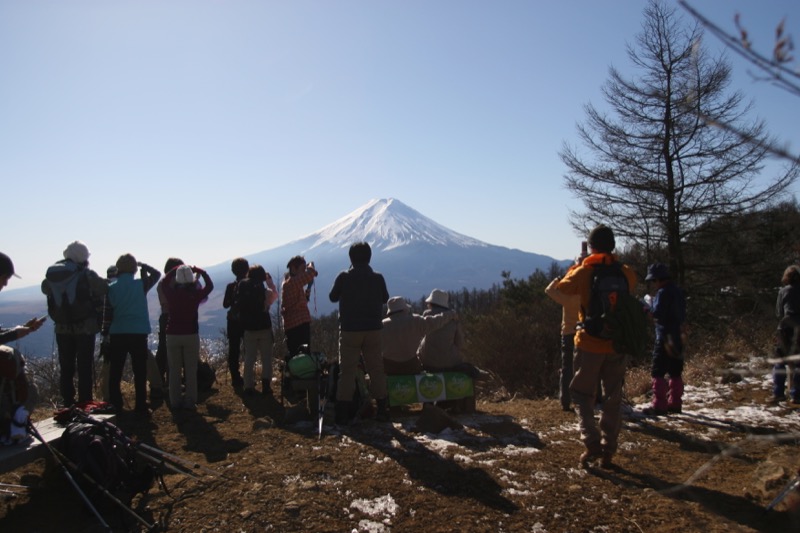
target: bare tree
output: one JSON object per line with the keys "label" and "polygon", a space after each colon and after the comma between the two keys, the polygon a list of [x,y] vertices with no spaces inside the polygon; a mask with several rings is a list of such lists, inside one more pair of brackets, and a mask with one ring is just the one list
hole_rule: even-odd
{"label": "bare tree", "polygon": [[[739,13],[735,15],[734,20],[738,34],[728,33],[698,12],[684,0],[680,0],[679,4],[685,9],[713,35],[720,39],[726,47],[745,59],[756,68],[756,72],[749,71],[754,80],[770,83],[778,88],[796,96],[800,96],[800,69],[795,67],[796,63],[793,53],[794,49],[793,39],[785,30],[785,19],[777,23],[771,53],[764,53],[754,46],[750,34],[742,22]],[[795,163],[800,163],[800,156],[792,153],[787,149],[775,143],[764,146],[772,154]],[[715,125],[726,129],[745,138],[743,132],[739,132],[734,126],[717,122]]]}
{"label": "bare tree", "polygon": [[[612,225],[617,235],[627,242],[645,248],[647,261],[665,252],[671,267],[681,283],[692,266],[685,263],[683,244],[720,216],[746,212],[770,205],[782,196],[798,175],[798,167],[794,165],[782,169],[776,177],[763,181],[762,172],[769,142],[763,122],[745,120],[751,106],[744,104],[741,93],[728,91],[730,67],[723,57],[711,58],[702,44],[700,24],[686,25],[674,10],[657,1],[653,1],[645,8],[642,32],[636,37],[636,46],[627,46],[628,56],[637,72],[635,79],[627,79],[612,65],[603,92],[612,114],[603,113],[589,103],[586,107],[586,122],[578,125],[579,138],[590,154],[586,156],[565,142],[560,154],[562,161],[568,166],[565,183],[583,203],[584,211],[571,213],[572,226],[583,232],[600,221]],[[713,126],[701,117],[736,127],[744,136]]]}

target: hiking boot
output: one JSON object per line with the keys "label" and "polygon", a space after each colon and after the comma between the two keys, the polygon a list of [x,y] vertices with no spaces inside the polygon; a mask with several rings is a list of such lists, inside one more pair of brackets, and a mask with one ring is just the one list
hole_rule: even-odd
{"label": "hiking boot", "polygon": [[593,452],[587,450],[581,454],[580,459],[580,466],[585,469],[590,467],[592,463],[600,459],[602,454],[599,452]]}
{"label": "hiking boot", "polygon": [[682,412],[682,406],[668,406],[666,411],[670,414],[681,414]]}
{"label": "hiking boot", "polygon": [[649,407],[642,410],[642,413],[647,416],[651,416],[655,417],[662,416],[666,416],[669,412],[665,409],[658,409],[654,407]]}
{"label": "hiking boot", "polygon": [[599,443],[595,443],[595,444],[588,446],[587,450],[582,453],[580,457],[580,464],[582,468],[588,468],[593,463],[602,457],[603,453]]}
{"label": "hiking boot", "polygon": [[776,395],[778,396],[773,396],[768,399],[768,403],[773,404],[777,404],[786,400],[787,399],[785,395]]}
{"label": "hiking boot", "polygon": [[377,407],[375,418],[376,422],[391,422],[390,416],[388,408],[388,401],[384,398],[376,401]]}
{"label": "hiking boot", "polygon": [[613,454],[605,451],[602,455],[600,464],[601,468],[608,469],[613,468],[614,464],[613,463]]}
{"label": "hiking boot", "polygon": [[149,417],[153,414],[152,410],[146,405],[142,405],[144,406],[136,406],[134,410],[134,414],[141,416]]}
{"label": "hiking boot", "polygon": [[349,425],[352,417],[351,412],[353,408],[352,402],[342,401],[335,401],[335,424],[341,426],[345,426]]}

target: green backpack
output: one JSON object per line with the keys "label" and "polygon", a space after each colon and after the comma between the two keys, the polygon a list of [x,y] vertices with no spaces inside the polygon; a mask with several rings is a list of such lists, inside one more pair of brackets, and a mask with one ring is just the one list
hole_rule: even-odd
{"label": "green backpack", "polygon": [[310,379],[315,377],[319,367],[318,360],[315,356],[308,354],[301,353],[294,356],[288,362],[288,367],[290,375],[295,378],[302,379]]}

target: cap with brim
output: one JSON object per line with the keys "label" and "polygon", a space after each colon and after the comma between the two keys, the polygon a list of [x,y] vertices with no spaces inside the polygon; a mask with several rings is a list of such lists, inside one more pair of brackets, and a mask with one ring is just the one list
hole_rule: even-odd
{"label": "cap with brim", "polygon": [[8,255],[0,252],[0,275],[13,276],[21,279],[21,277],[15,273],[13,263]]}
{"label": "cap with brim", "polygon": [[648,266],[648,270],[644,281],[656,281],[665,280],[670,278],[668,267],[662,263],[655,263]]}

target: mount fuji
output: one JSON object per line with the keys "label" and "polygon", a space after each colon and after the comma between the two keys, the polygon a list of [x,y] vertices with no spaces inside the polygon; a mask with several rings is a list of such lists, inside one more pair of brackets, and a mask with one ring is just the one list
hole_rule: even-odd
{"label": "mount fuji", "polygon": [[[260,264],[269,272],[279,288],[289,259],[296,255],[303,255],[307,261],[313,261],[319,273],[314,285],[316,293],[309,306],[316,316],[336,311],[336,306],[329,301],[328,293],[337,274],[349,267],[348,251],[351,244],[362,241],[369,243],[372,249],[371,267],[384,275],[390,295],[403,297],[416,302],[435,288],[447,290],[486,289],[501,282],[501,273],[508,270],[514,278],[526,278],[537,269],[547,271],[553,263],[566,267],[571,261],[559,261],[547,256],[489,244],[448,229],[396,199],[373,199],[361,207],[317,231],[281,246],[244,256],[252,264]],[[222,304],[225,286],[234,279],[229,267],[232,259],[206,268],[216,287],[207,302],[200,307],[201,335],[218,337],[220,329],[225,327],[225,313]],[[0,304],[0,322],[7,323],[29,318],[24,302],[30,294],[31,305],[40,311],[45,303],[40,291],[36,288],[4,292]],[[154,325],[160,312],[155,290],[149,293],[149,308]],[[38,337],[32,335],[21,342]]]}
{"label": "mount fuji", "polygon": [[[571,261],[559,261],[547,256],[489,244],[448,229],[396,199],[374,199],[316,232],[281,246],[246,256],[250,264],[259,264],[269,271],[278,285],[289,259],[296,255],[303,255],[307,261],[313,261],[319,273],[315,286],[317,293],[314,303],[318,314],[326,314],[336,309],[327,296],[337,274],[349,267],[348,251],[351,244],[361,241],[368,242],[372,249],[371,267],[384,275],[390,295],[404,296],[412,302],[428,295],[433,288],[448,290],[485,289],[501,282],[501,271],[509,271],[515,278],[526,278],[537,269],[545,271],[554,263],[567,267]],[[225,315],[221,308],[224,285],[232,280],[229,261],[207,268],[217,287],[205,307],[205,318],[214,322]]]}

